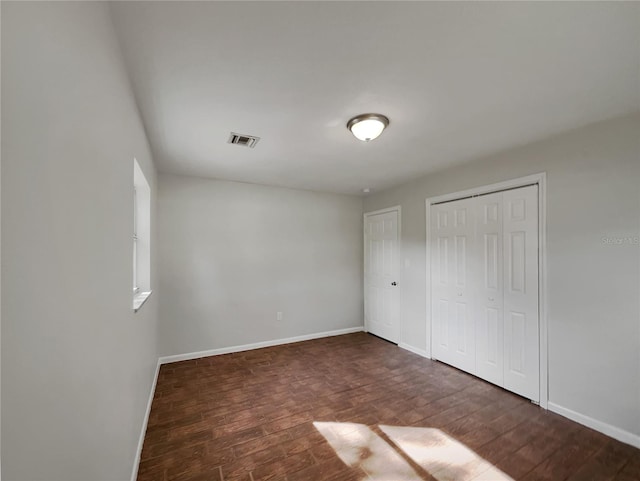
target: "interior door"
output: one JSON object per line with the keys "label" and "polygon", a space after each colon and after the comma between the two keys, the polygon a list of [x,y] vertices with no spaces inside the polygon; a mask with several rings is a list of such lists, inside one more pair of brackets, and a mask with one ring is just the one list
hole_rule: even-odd
{"label": "interior door", "polygon": [[504,368],[503,355],[504,351],[503,296],[503,193],[495,193],[477,197],[475,206],[476,216],[476,243],[475,262],[476,272],[474,279],[476,287],[474,309],[476,320],[476,348],[477,376],[503,387],[504,379]]}
{"label": "interior door", "polygon": [[538,236],[538,185],[503,192],[504,228],[503,236],[504,248],[504,324],[505,350],[504,387],[534,401],[539,402],[539,349]]}
{"label": "interior door", "polygon": [[471,263],[474,247],[474,222],[473,199],[466,199],[431,206],[432,305],[433,335],[433,356],[437,359],[469,372],[475,373],[475,330],[473,312],[473,285]]}
{"label": "interior door", "polygon": [[539,231],[538,200],[538,185],[525,187],[433,205],[430,211],[432,346],[432,357],[454,366],[537,402],[540,398],[538,256]]}
{"label": "interior door", "polygon": [[400,292],[398,284],[399,276],[399,213],[396,209],[385,213],[365,215],[365,258],[364,262],[365,286],[365,324],[367,331],[395,343],[399,342],[400,316],[400,304],[399,300]]}

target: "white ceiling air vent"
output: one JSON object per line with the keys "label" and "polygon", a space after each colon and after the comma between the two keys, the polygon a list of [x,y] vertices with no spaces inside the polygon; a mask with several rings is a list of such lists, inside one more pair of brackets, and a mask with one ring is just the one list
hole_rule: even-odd
{"label": "white ceiling air vent", "polygon": [[259,137],[242,134],[231,132],[228,143],[233,144],[244,146],[251,148],[254,148],[260,139]]}

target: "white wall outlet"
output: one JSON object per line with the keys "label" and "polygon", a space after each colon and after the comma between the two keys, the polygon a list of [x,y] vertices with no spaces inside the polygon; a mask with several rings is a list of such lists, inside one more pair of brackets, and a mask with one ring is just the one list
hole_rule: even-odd
{"label": "white wall outlet", "polygon": [[283,312],[279,311],[277,313],[277,321],[282,321],[283,319]]}

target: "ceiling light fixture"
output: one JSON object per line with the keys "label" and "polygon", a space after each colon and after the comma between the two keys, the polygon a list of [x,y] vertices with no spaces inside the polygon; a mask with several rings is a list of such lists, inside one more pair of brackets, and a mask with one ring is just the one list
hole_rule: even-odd
{"label": "ceiling light fixture", "polygon": [[384,115],[372,113],[358,115],[349,120],[347,124],[347,127],[358,140],[367,142],[378,137],[389,124],[389,119]]}

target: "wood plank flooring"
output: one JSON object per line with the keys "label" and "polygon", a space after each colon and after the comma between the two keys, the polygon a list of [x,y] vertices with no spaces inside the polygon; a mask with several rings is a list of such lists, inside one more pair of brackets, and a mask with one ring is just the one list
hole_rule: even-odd
{"label": "wood plank flooring", "polygon": [[175,363],[162,366],[152,406],[137,481],[308,481],[503,480],[640,481],[640,451],[540,408],[519,397],[441,363],[430,361],[363,332],[287,345]]}

